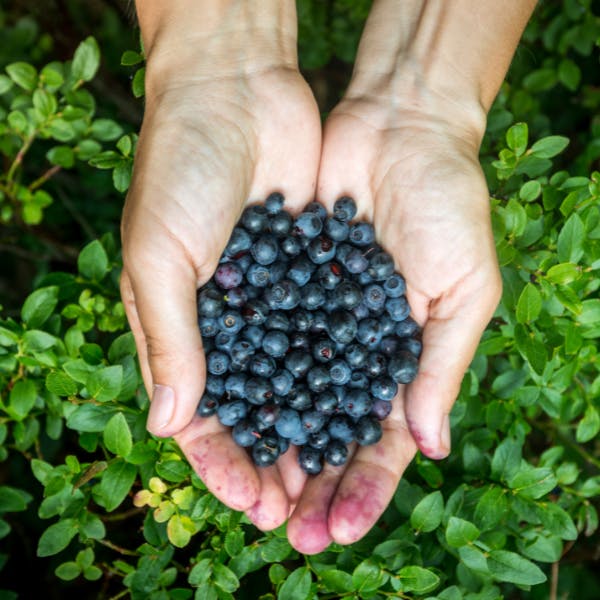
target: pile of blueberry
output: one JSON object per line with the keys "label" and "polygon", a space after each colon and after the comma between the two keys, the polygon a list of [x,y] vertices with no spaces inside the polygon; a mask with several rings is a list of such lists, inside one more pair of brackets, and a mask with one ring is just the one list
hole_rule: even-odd
{"label": "pile of blueberry", "polygon": [[254,462],[260,466],[272,465],[291,443],[300,447],[299,464],[310,475],[320,472],[324,460],[338,466],[347,460],[349,442],[365,445],[378,442],[383,434],[380,423],[389,413],[399,384],[410,383],[416,376],[421,347],[419,326],[409,315],[404,278],[394,271],[393,258],[376,243],[372,224],[352,221],[356,214],[356,204],[349,196],[338,199],[330,217],[323,206],[313,201],[296,218],[283,209],[284,197],[273,192],[263,204],[247,207],[232,234],[212,280],[198,292],[198,312],[208,371],[205,392],[199,403],[198,414],[206,417],[216,414],[222,424],[232,427],[234,442],[250,449]]}

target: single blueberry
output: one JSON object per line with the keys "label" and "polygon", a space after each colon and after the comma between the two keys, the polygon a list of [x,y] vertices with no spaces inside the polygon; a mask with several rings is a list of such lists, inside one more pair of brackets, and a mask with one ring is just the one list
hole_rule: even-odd
{"label": "single blueberry", "polygon": [[274,358],[264,353],[260,352],[252,356],[249,361],[248,368],[249,372],[257,377],[270,378],[275,372],[277,367]]}
{"label": "single blueberry", "polygon": [[334,258],[336,246],[335,242],[325,235],[320,235],[311,240],[306,250],[307,255],[312,262],[319,265],[326,263]]}
{"label": "single blueberry", "polygon": [[378,319],[372,318],[367,318],[359,321],[356,335],[356,339],[361,343],[369,348],[375,348],[380,343],[382,336],[381,326]]}
{"label": "single blueberry", "polygon": [[303,212],[294,220],[294,230],[297,234],[306,238],[311,239],[317,236],[321,233],[323,225],[322,219],[316,214],[312,212]]}
{"label": "single blueberry", "polygon": [[305,332],[309,331],[311,325],[314,318],[312,312],[300,309],[296,310],[292,316],[292,324],[298,332]]}
{"label": "single blueberry", "polygon": [[267,266],[254,262],[248,268],[245,274],[246,280],[253,286],[263,288],[271,283],[271,279],[270,270]]}
{"label": "single blueberry", "polygon": [[269,308],[266,303],[259,299],[252,300],[249,300],[242,309],[243,320],[248,324],[253,325],[262,325],[265,321],[269,312]]}
{"label": "single blueberry", "polygon": [[364,372],[358,371],[354,371],[351,375],[350,380],[347,386],[350,389],[366,390],[369,389],[369,380],[367,376]]}
{"label": "single blueberry", "polygon": [[282,211],[272,216],[270,220],[270,226],[271,232],[278,236],[283,236],[291,233],[293,220],[290,214]]}
{"label": "single blueberry", "polygon": [[214,288],[204,288],[198,294],[197,301],[198,315],[211,318],[218,318],[221,314],[224,308],[223,293]]}
{"label": "single blueberry", "polygon": [[382,375],[371,381],[370,390],[373,397],[379,400],[390,402],[396,395],[398,390],[398,385],[390,376]]}
{"label": "single blueberry", "polygon": [[301,433],[302,429],[302,424],[299,412],[291,408],[282,408],[278,418],[274,426],[276,431],[281,437],[289,439]]}
{"label": "single blueberry", "polygon": [[416,321],[411,317],[409,316],[405,319],[396,323],[395,335],[401,338],[408,337],[412,337],[416,335],[420,332],[420,328]]}
{"label": "single blueberry", "polygon": [[244,274],[238,264],[234,262],[225,262],[218,266],[214,274],[214,280],[219,287],[225,290],[229,290],[238,287],[242,282]]}
{"label": "single blueberry", "polygon": [[220,404],[217,410],[217,415],[220,422],[224,425],[232,428],[235,424],[246,416],[248,409],[246,402],[242,400],[235,400],[222,404]]}
{"label": "single blueberry", "polygon": [[198,320],[199,329],[203,338],[213,337],[216,336],[219,331],[219,328],[217,319],[213,317],[200,316]]}
{"label": "single blueberry", "polygon": [[279,253],[279,245],[275,236],[271,234],[263,234],[253,244],[250,251],[256,263],[263,265],[270,265],[276,261]]}
{"label": "single blueberry", "polygon": [[286,333],[290,332],[291,328],[291,325],[289,317],[284,311],[273,311],[268,315],[263,327],[267,330],[271,330],[280,331]]}
{"label": "single blueberry", "polygon": [[316,281],[326,290],[332,290],[343,280],[344,276],[343,269],[341,265],[335,261],[331,261],[320,266],[315,274]]}
{"label": "single blueberry", "polygon": [[346,344],[352,342],[356,335],[357,335],[358,325],[353,315],[349,311],[337,310],[328,315],[328,329],[330,337],[335,341]]}
{"label": "single blueberry", "polygon": [[325,291],[319,283],[315,282],[309,282],[301,288],[301,301],[300,305],[307,310],[312,311],[317,309],[325,304],[326,298]]}
{"label": "single blueberry", "polygon": [[368,351],[362,344],[354,343],[349,345],[346,349],[345,354],[345,358],[349,366],[353,369],[359,369],[363,367],[366,361],[368,355]]}
{"label": "single blueberry", "polygon": [[197,414],[202,417],[207,417],[211,416],[216,413],[219,406],[219,403],[216,397],[209,393],[205,392],[202,397],[199,403],[197,410]]}
{"label": "single blueberry", "polygon": [[253,417],[258,431],[262,432],[274,426],[278,419],[281,411],[280,407],[273,403],[268,403],[261,406],[253,412]]}
{"label": "single blueberry", "polygon": [[311,349],[310,343],[310,339],[309,335],[305,332],[296,331],[290,335],[290,347],[294,349],[303,350],[307,352]]}
{"label": "single blueberry", "polygon": [[294,378],[292,374],[285,369],[279,369],[271,378],[271,382],[273,389],[274,394],[280,396],[285,396],[289,393],[293,386],[294,382]]}
{"label": "single blueberry", "polygon": [[207,393],[219,399],[225,392],[225,380],[223,377],[209,374],[206,379],[205,389]]}
{"label": "single blueberry", "polygon": [[252,457],[255,464],[260,467],[265,467],[274,465],[279,455],[279,441],[277,437],[273,436],[264,436],[257,441],[252,447]]}
{"label": "single blueberry", "polygon": [[281,240],[280,247],[282,252],[286,255],[290,257],[294,257],[298,255],[302,251],[302,247],[300,242],[298,238],[294,236],[287,236]]}
{"label": "single blueberry", "polygon": [[248,447],[253,446],[256,441],[261,437],[255,425],[252,420],[245,418],[235,424],[232,430],[232,437],[236,444],[242,447]]}
{"label": "single blueberry", "polygon": [[327,429],[332,439],[336,439],[341,441],[346,444],[351,443],[354,439],[354,425],[351,419],[345,415],[333,415],[330,420],[327,426]]}
{"label": "single blueberry", "polygon": [[335,242],[341,242],[345,241],[348,237],[349,233],[349,226],[348,224],[337,219],[329,217],[325,220],[324,230],[327,235]]}
{"label": "single blueberry", "polygon": [[252,377],[247,379],[244,388],[244,396],[250,404],[259,405],[264,405],[273,395],[272,385],[267,379],[260,377]]}
{"label": "single blueberry", "polygon": [[310,392],[304,385],[299,385],[292,388],[286,399],[287,405],[291,408],[301,411],[306,410],[312,406],[312,400]]}
{"label": "single blueberry", "polygon": [[386,280],[383,284],[384,291],[388,297],[393,298],[399,297],[403,295],[406,291],[406,284],[404,279],[400,274],[394,273],[386,279]]}
{"label": "single blueberry", "polygon": [[342,386],[346,384],[350,381],[352,370],[346,361],[342,359],[336,358],[329,363],[329,373],[332,384]]}
{"label": "single blueberry", "polygon": [[247,379],[247,375],[243,373],[233,373],[228,375],[225,381],[225,392],[229,398],[240,399],[245,397],[245,386]]}
{"label": "single blueberry", "polygon": [[374,254],[369,260],[368,273],[375,281],[384,281],[391,277],[394,273],[394,262],[392,257],[389,253],[382,251]]}
{"label": "single blueberry", "polygon": [[304,209],[304,213],[313,213],[317,215],[320,219],[324,220],[327,216],[327,210],[323,205],[316,201],[311,201]]}
{"label": "single blueberry", "polygon": [[369,378],[374,378],[378,377],[386,372],[387,366],[387,358],[380,352],[370,352],[365,363],[364,367],[364,371]]}
{"label": "single blueberry", "polygon": [[326,448],[330,440],[330,436],[328,432],[324,429],[319,429],[321,430],[309,434],[308,439],[308,445],[317,450],[322,451]]}
{"label": "single blueberry", "polygon": [[321,454],[318,450],[309,446],[304,446],[300,451],[298,455],[298,462],[303,471],[304,471],[308,474],[315,475],[319,473],[322,469]]}
{"label": "single blueberry", "polygon": [[385,306],[387,298],[382,286],[378,284],[369,284],[364,291],[364,297],[365,305],[372,311],[380,310]]}
{"label": "single blueberry", "polygon": [[338,440],[331,440],[324,451],[324,457],[325,461],[333,466],[341,466],[346,463],[348,455],[348,448],[344,443]]}
{"label": "single blueberry", "polygon": [[304,351],[295,349],[288,353],[285,357],[284,363],[287,370],[297,379],[305,377],[307,373],[313,364],[312,356]]}
{"label": "single blueberry", "polygon": [[387,418],[391,412],[393,407],[392,402],[384,400],[376,399],[373,404],[373,405],[369,414],[379,420],[383,420]]}
{"label": "single blueberry", "polygon": [[236,225],[232,231],[230,238],[224,251],[224,255],[228,257],[236,257],[242,253],[248,251],[252,244],[252,236],[243,228]]}
{"label": "single blueberry", "polygon": [[326,422],[326,418],[324,414],[320,412],[313,409],[308,409],[301,413],[301,418],[302,426],[306,433],[311,434],[320,431],[324,426]]}
{"label": "single blueberry", "polygon": [[247,341],[256,349],[262,348],[262,341],[264,337],[265,333],[264,329],[257,325],[247,325],[241,331],[240,335],[243,339]]}
{"label": "single blueberry", "polygon": [[251,233],[259,233],[262,231],[267,229],[269,220],[267,211],[262,205],[253,205],[245,208],[240,219],[242,225]]}
{"label": "single blueberry", "polygon": [[419,339],[413,338],[399,338],[398,349],[401,350],[405,350],[411,353],[417,358],[419,358],[422,352],[422,343]]}
{"label": "single blueberry", "polygon": [[275,330],[269,330],[263,338],[262,349],[268,356],[279,358],[284,356],[289,348],[289,340],[287,335],[283,331]]}
{"label": "single blueberry", "polygon": [[265,208],[270,215],[275,215],[283,209],[284,203],[284,197],[282,193],[278,192],[273,192],[266,197],[264,204]]}
{"label": "single blueberry", "polygon": [[318,366],[311,367],[306,376],[306,379],[308,387],[312,392],[320,393],[327,389],[331,381],[328,369],[324,366]]}
{"label": "single blueberry", "polygon": [[313,357],[317,362],[326,363],[332,360],[335,356],[336,352],[335,345],[329,337],[321,337],[315,341],[312,347],[312,353]]}
{"label": "single blueberry", "polygon": [[244,327],[244,320],[240,312],[234,309],[226,309],[221,315],[218,320],[219,327],[223,332],[235,335]]}
{"label": "single blueberry", "polygon": [[411,353],[405,350],[401,350],[395,355],[391,357],[388,363],[388,372],[391,378],[396,382],[400,384],[407,384],[413,381],[417,375],[418,367],[418,362],[416,357]]}
{"label": "single blueberry", "polygon": [[338,308],[339,307],[346,310],[351,310],[360,304],[363,298],[363,293],[361,287],[356,282],[349,280],[343,280],[332,292],[333,296],[337,301]]}
{"label": "single blueberry", "polygon": [[215,350],[208,355],[206,360],[208,372],[213,375],[221,375],[226,373],[230,363],[230,357],[225,353],[218,350]]}
{"label": "single blueberry", "polygon": [[344,258],[343,264],[349,273],[354,274],[360,274],[366,271],[369,263],[367,258],[366,258],[361,250],[353,249],[348,252]]}
{"label": "single blueberry", "polygon": [[409,315],[410,311],[410,307],[407,300],[405,296],[401,296],[397,298],[389,298],[385,303],[385,309],[390,316],[394,321],[399,322],[405,320]]}
{"label": "single blueberry", "polygon": [[335,393],[334,394],[331,390],[327,390],[317,395],[314,401],[314,409],[326,415],[332,415],[336,410],[338,406],[338,399]]}
{"label": "single blueberry", "polygon": [[311,276],[315,269],[315,265],[304,256],[300,256],[291,262],[287,274],[287,278],[291,280],[301,287],[307,284],[311,277]]}
{"label": "single blueberry", "polygon": [[357,207],[355,201],[350,196],[343,196],[335,201],[333,209],[334,217],[340,221],[345,222],[351,221],[357,215]]}
{"label": "single blueberry", "polygon": [[382,428],[380,422],[375,418],[366,416],[358,420],[355,430],[355,438],[359,445],[365,446],[374,444],[380,441],[382,437]]}
{"label": "single blueberry", "polygon": [[243,288],[239,287],[236,287],[229,289],[224,297],[224,299],[229,307],[236,308],[240,308],[247,302],[248,298],[247,292]]}

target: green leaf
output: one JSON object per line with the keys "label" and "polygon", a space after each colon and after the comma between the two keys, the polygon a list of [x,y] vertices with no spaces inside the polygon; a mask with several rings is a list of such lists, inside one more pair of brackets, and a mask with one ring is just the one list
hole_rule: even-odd
{"label": "green leaf", "polygon": [[289,556],[293,549],[286,538],[273,537],[260,547],[261,556],[265,562],[271,563],[276,562],[280,562],[284,560]]}
{"label": "green leaf", "polygon": [[527,148],[528,140],[528,127],[526,123],[517,123],[508,129],[506,135],[506,139],[508,147],[515,152],[516,156],[521,156]]}
{"label": "green leaf", "polygon": [[550,89],[557,83],[557,74],[555,68],[541,68],[530,72],[523,78],[523,85],[525,89],[532,93],[539,93]]}
{"label": "green leaf", "polygon": [[449,545],[457,548],[466,545],[475,540],[479,537],[480,531],[475,525],[470,522],[451,515],[446,528],[446,539]]}
{"label": "green leaf", "polygon": [[561,262],[566,262],[577,263],[582,257],[584,252],[583,247],[583,242],[585,235],[585,227],[581,219],[577,213],[573,213],[567,220],[558,235],[557,246],[558,257]]}
{"label": "green leaf", "polygon": [[94,157],[101,152],[102,148],[101,144],[94,140],[87,139],[79,142],[74,151],[76,154],[78,159],[84,161],[89,161]]}
{"label": "green leaf", "polygon": [[310,570],[306,567],[300,567],[293,571],[288,577],[279,590],[278,600],[308,600],[311,596],[311,586],[312,580]]}
{"label": "green leaf", "polygon": [[13,82],[10,78],[5,75],[0,74],[0,95],[1,95],[5,93],[11,89],[13,85]]}
{"label": "green leaf", "polygon": [[549,532],[557,535],[566,540],[575,540],[578,535],[577,529],[570,515],[562,507],[555,503],[551,502],[539,503],[539,508],[538,515],[543,525]]}
{"label": "green leaf", "polygon": [[81,572],[79,565],[73,561],[68,561],[60,565],[55,569],[55,573],[57,577],[65,581],[69,581],[73,580],[77,578]]}
{"label": "green leaf", "polygon": [[104,277],[108,271],[108,257],[104,248],[99,240],[94,240],[83,248],[78,257],[78,270],[82,276],[93,281],[100,282]]}
{"label": "green leaf", "polygon": [[213,575],[215,584],[227,592],[232,593],[239,588],[240,584],[239,580],[235,574],[226,566],[216,561],[213,565]]}
{"label": "green leaf", "polygon": [[31,328],[38,328],[48,319],[53,312],[58,302],[58,286],[49,286],[40,288],[28,296],[23,305],[21,311],[21,319]]}
{"label": "green leaf", "polygon": [[590,404],[586,410],[584,416],[578,424],[576,432],[576,439],[578,443],[585,443],[595,438],[600,430],[600,416],[596,408]]}
{"label": "green leaf", "polygon": [[388,576],[383,569],[370,559],[366,559],[359,564],[353,571],[352,576],[353,589],[362,594],[375,591],[382,587],[388,581]]}
{"label": "green leaf", "polygon": [[556,486],[557,482],[556,477],[552,469],[548,468],[542,468],[524,467],[516,473],[507,482],[510,488],[525,498],[536,499],[546,494]]}
{"label": "green leaf", "polygon": [[132,448],[132,435],[129,425],[122,412],[119,412],[110,419],[106,425],[103,436],[104,444],[109,451],[119,456],[124,457],[128,456]]}
{"label": "green leaf", "polygon": [[354,589],[352,576],[344,571],[335,569],[328,569],[319,573],[320,580],[326,586],[328,590],[337,593],[351,592]]}
{"label": "green leaf", "polygon": [[66,373],[59,371],[52,371],[46,377],[45,386],[50,392],[62,397],[74,395],[78,392],[78,387],[75,381],[69,377]]}
{"label": "green leaf", "polygon": [[189,542],[194,528],[193,523],[189,517],[175,514],[170,517],[167,526],[167,533],[169,541],[176,547],[181,548],[185,547]]}
{"label": "green leaf", "polygon": [[90,566],[85,569],[83,573],[85,579],[91,581],[95,581],[101,578],[104,572],[99,568],[95,566]]}
{"label": "green leaf", "polygon": [[546,346],[531,333],[522,325],[519,324],[515,326],[515,340],[517,348],[522,355],[530,364],[534,371],[540,375],[543,373],[548,360]]}
{"label": "green leaf", "polygon": [[502,550],[492,550],[489,555],[487,561],[488,567],[494,578],[500,581],[512,583],[519,585],[536,585],[546,581],[546,576],[535,564],[513,552]]}
{"label": "green leaf", "polygon": [[541,139],[534,143],[530,150],[532,154],[539,158],[546,159],[554,157],[563,151],[569,143],[569,138],[555,135],[557,136],[549,136]]}
{"label": "green leaf", "polygon": [[37,550],[37,557],[44,557],[56,554],[66,548],[77,533],[78,529],[78,525],[76,520],[72,518],[68,518],[59,521],[46,529],[40,538]]}
{"label": "green leaf", "polygon": [[2,485],[0,487],[0,514],[10,512],[18,512],[26,510],[28,504],[32,499],[30,495],[24,491],[10,486]]}
{"label": "green leaf", "polygon": [[47,119],[55,113],[58,107],[56,97],[51,93],[46,90],[40,89],[36,89],[33,94],[32,99],[34,107],[43,119]]}
{"label": "green leaf", "polygon": [[92,136],[99,141],[111,141],[117,139],[122,135],[123,131],[120,125],[111,119],[97,119],[92,122],[91,130]]}
{"label": "green leaf", "polygon": [[100,51],[96,40],[90,36],[80,43],[74,54],[71,70],[73,76],[76,80],[91,81],[94,77],[98,69],[100,62]]}
{"label": "green leaf", "polygon": [[411,591],[417,594],[424,594],[429,592],[436,588],[440,582],[440,577],[430,570],[417,566],[407,566],[400,569],[397,576],[401,579],[403,591]]}
{"label": "green leaf", "polygon": [[29,91],[33,91],[37,84],[37,70],[31,65],[24,62],[17,62],[10,64],[6,67],[6,71],[13,82],[23,89]]}
{"label": "green leaf", "polygon": [[91,373],[86,383],[87,388],[92,397],[101,402],[115,399],[118,395],[123,381],[123,369],[121,365],[112,365],[112,366],[101,368]]}
{"label": "green leaf", "polygon": [[532,180],[525,183],[520,189],[519,194],[520,199],[526,202],[532,202],[537,199],[540,195],[542,191],[542,187],[539,181],[535,180]]}
{"label": "green leaf", "polygon": [[228,555],[232,557],[240,553],[244,546],[244,532],[239,529],[231,530],[226,533],[224,544],[224,547]]}
{"label": "green leaf", "polygon": [[587,326],[597,326],[600,322],[600,299],[594,298],[592,299],[584,300],[581,304],[581,311],[576,320],[582,325]]}
{"label": "green leaf", "polygon": [[572,92],[576,91],[581,80],[581,71],[578,65],[570,59],[564,58],[560,63],[558,69],[558,78],[560,82]]}
{"label": "green leaf", "polygon": [[56,146],[50,149],[46,155],[47,158],[50,163],[64,168],[69,168],[73,167],[75,160],[74,150],[69,146],[61,145],[63,146]]}
{"label": "green leaf", "polygon": [[27,352],[40,352],[48,349],[57,343],[58,339],[54,336],[44,331],[33,329],[26,332],[23,337],[24,347]]}
{"label": "green leaf", "polygon": [[127,50],[122,54],[121,59],[121,66],[132,66],[138,64],[144,60],[144,57],[139,53],[131,50]]}
{"label": "green leaf", "polygon": [[37,390],[35,384],[32,380],[21,380],[14,384],[9,396],[9,409],[14,418],[21,420],[27,416],[34,406],[37,398]]}
{"label": "green leaf", "polygon": [[522,453],[522,445],[516,440],[511,438],[507,438],[498,445],[493,455],[491,469],[492,476],[497,480],[507,480],[513,477],[519,469],[521,463]]}
{"label": "green leaf", "polygon": [[123,193],[128,189],[130,184],[132,172],[132,162],[124,160],[114,168],[112,176],[113,180],[113,184],[116,190]]}
{"label": "green leaf", "polygon": [[145,94],[145,74],[146,70],[145,67],[141,67],[141,68],[137,70],[133,78],[132,83],[132,92],[135,98],[142,98]]}
{"label": "green leaf", "polygon": [[188,582],[193,586],[197,586],[205,582],[210,578],[212,570],[212,564],[209,558],[204,558],[194,565],[189,574],[188,578]]}
{"label": "green leaf", "polygon": [[522,555],[533,560],[552,563],[560,560],[563,548],[563,544],[560,537],[542,532],[528,531],[530,532],[523,532],[517,540],[517,548]]}
{"label": "green leaf", "polygon": [[99,498],[98,499],[99,503],[110,512],[119,506],[128,494],[135,480],[137,473],[137,468],[120,459],[110,464],[103,474],[102,479],[98,487]]}
{"label": "green leaf", "polygon": [[423,532],[430,532],[436,529],[440,524],[442,520],[444,508],[444,503],[442,493],[437,491],[424,497],[414,508],[410,517],[411,526],[418,531]]}
{"label": "green leaf", "polygon": [[581,276],[581,270],[578,266],[571,263],[560,263],[553,266],[546,272],[546,279],[554,284],[562,285],[566,285],[580,278]]}
{"label": "green leaf", "polygon": [[527,283],[519,297],[516,309],[516,315],[518,323],[528,323],[534,320],[539,316],[542,306],[542,302],[540,294],[536,286],[531,283]]}

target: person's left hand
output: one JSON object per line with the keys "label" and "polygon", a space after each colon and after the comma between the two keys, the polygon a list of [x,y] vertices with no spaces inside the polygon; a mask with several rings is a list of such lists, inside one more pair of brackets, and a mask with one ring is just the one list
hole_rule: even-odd
{"label": "person's left hand", "polygon": [[460,107],[441,104],[438,112],[400,105],[381,94],[374,99],[358,98],[345,100],[334,110],[325,127],[317,194],[330,207],[342,194],[355,197],[359,210],[357,217],[373,222],[379,243],[394,256],[396,267],[407,280],[407,295],[414,317],[423,328],[423,352],[416,381],[400,389],[390,416],[383,423],[383,438],[376,445],[359,448],[344,467],[325,466],[321,473],[307,481],[299,502],[288,523],[288,537],[295,548],[307,555],[322,551],[332,541],[347,545],[361,538],[373,526],[390,501],[401,476],[419,448],[429,458],[442,459],[450,452],[449,413],[482,333],[499,300],[501,285],[490,223],[488,191],[477,157],[481,131],[459,125],[470,121],[471,114],[460,114]]}

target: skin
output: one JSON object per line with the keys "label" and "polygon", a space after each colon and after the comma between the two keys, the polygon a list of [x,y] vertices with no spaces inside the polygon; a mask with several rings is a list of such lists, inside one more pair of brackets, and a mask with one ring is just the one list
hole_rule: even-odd
{"label": "skin", "polygon": [[[385,509],[403,472],[418,449],[431,458],[444,458],[451,449],[448,415],[480,337],[497,304],[501,288],[491,231],[487,190],[477,157],[488,111],[534,3],[529,1],[496,2],[400,0],[376,0],[361,42],[353,78],[344,98],[326,122],[322,144],[318,111],[310,90],[297,71],[294,2],[243,2],[234,1],[161,3],[156,0],[139,1],[138,11],[147,54],[147,103],[132,183],[123,216],[123,297],[138,349],[143,378],[152,399],[148,427],[155,435],[173,435],[207,487],[227,505],[245,512],[257,526],[267,531],[288,519],[288,537],[294,547],[308,555],[321,551],[333,540],[346,545],[364,536]],[[390,251],[406,279],[413,315],[424,328],[424,349],[417,380],[400,391],[379,444],[358,449],[344,467],[326,466],[320,475],[307,479],[298,467],[293,448],[272,467],[258,470],[217,421],[193,416],[205,379],[204,359],[196,321],[195,290],[210,278],[247,199],[261,199],[275,190],[285,193],[287,209],[297,211],[315,196],[330,208],[337,197],[348,193],[358,200],[360,217],[374,222],[379,241]]]}

